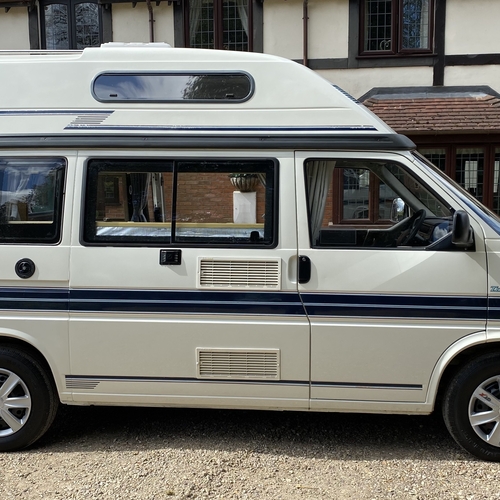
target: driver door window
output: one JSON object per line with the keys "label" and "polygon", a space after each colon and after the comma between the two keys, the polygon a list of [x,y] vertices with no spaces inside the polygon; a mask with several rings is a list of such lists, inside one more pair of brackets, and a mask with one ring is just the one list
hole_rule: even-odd
{"label": "driver door window", "polygon": [[391,162],[352,160],[342,160],[310,160],[305,163],[306,186],[308,198],[309,224],[311,243],[313,247],[347,247],[374,248],[425,247],[435,244],[451,231],[452,213],[440,199],[401,165]]}

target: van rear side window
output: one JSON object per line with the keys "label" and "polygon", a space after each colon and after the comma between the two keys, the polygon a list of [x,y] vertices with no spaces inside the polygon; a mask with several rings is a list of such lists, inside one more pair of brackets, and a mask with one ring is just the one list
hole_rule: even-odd
{"label": "van rear side window", "polygon": [[93,85],[93,95],[98,101],[105,102],[127,101],[132,102],[148,101],[153,102],[243,102],[251,97],[253,90],[253,80],[248,74],[241,72],[229,73],[147,73],[141,74],[133,73],[104,73],[97,76]]}
{"label": "van rear side window", "polygon": [[276,244],[276,180],[277,170],[273,160],[232,161],[172,160],[115,160],[93,159],[88,163],[84,234],[84,242],[88,244],[143,245],[188,245],[230,246],[234,245],[271,247]]}
{"label": "van rear side window", "polygon": [[61,158],[43,159],[21,158],[0,158],[0,243],[39,243],[54,244],[60,240],[60,232],[65,166],[65,160]]}

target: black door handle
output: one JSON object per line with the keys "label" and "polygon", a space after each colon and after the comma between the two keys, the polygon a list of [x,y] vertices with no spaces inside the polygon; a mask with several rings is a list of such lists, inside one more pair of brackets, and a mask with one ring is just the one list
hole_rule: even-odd
{"label": "black door handle", "polygon": [[27,279],[31,277],[35,273],[36,267],[34,263],[31,259],[27,258],[23,258],[16,263],[15,267],[15,271],[18,276],[23,279]]}
{"label": "black door handle", "polygon": [[298,282],[301,284],[309,282],[311,277],[311,262],[308,256],[299,255],[298,260]]}

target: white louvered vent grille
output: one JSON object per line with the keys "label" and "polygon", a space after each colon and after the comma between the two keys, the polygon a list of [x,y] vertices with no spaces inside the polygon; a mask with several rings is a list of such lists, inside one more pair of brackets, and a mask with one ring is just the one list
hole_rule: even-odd
{"label": "white louvered vent grille", "polygon": [[66,127],[67,129],[78,128],[82,128],[99,125],[103,123],[113,112],[104,111],[99,113],[85,113],[77,115]]}
{"label": "white louvered vent grille", "polygon": [[199,263],[199,279],[198,284],[200,288],[206,288],[229,289],[237,288],[250,289],[271,289],[276,290],[280,288],[281,276],[281,268],[279,259],[273,259],[261,260],[257,259],[237,260],[202,258]]}
{"label": "white louvered vent grille", "polygon": [[236,350],[214,349],[197,349],[198,378],[259,379],[280,379],[280,359],[279,350]]}
{"label": "white louvered vent grille", "polygon": [[93,379],[75,378],[66,376],[66,389],[95,389],[98,385],[100,381]]}

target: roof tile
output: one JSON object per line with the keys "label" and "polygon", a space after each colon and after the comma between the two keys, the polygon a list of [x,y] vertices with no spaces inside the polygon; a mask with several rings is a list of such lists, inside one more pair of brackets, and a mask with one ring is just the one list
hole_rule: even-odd
{"label": "roof tile", "polygon": [[482,96],[454,97],[406,98],[389,97],[385,96],[381,98],[375,97],[368,98],[363,104],[399,133],[430,132],[457,132],[466,133],[470,131],[500,131],[500,100],[497,96],[483,95]]}

